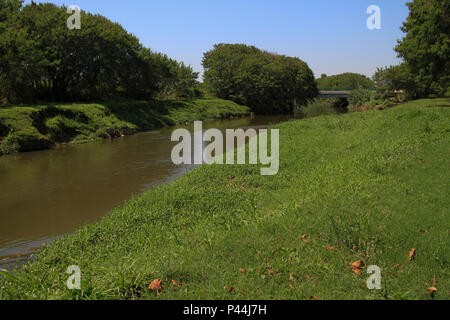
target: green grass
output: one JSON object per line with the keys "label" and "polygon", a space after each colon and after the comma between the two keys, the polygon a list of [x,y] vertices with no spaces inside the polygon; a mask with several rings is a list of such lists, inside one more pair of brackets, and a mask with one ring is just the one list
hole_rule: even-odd
{"label": "green grass", "polygon": [[77,143],[132,134],[136,132],[198,120],[203,120],[245,115],[249,113],[248,108],[238,105],[231,101],[210,98],[187,100],[163,100],[147,102],[143,101],[139,102],[134,101],[96,104],[74,104],[27,106],[0,106],[0,154],[5,154],[20,151],[36,150],[49,148],[59,143],[73,142]]}
{"label": "green grass", "polygon": [[315,117],[325,115],[337,115],[343,112],[334,106],[339,102],[339,99],[327,98],[317,98],[316,100],[310,103],[306,106],[300,107],[302,108],[297,108],[296,113],[297,115],[302,117],[307,118]]}
{"label": "green grass", "polygon": [[[450,281],[449,262],[449,214],[450,100],[437,99],[416,101],[383,111],[372,111],[291,121],[276,126],[280,131],[280,173],[276,176],[260,176],[259,166],[202,166],[171,183],[157,187],[115,209],[99,223],[88,225],[43,249],[32,263],[20,270],[4,273],[5,278],[0,281],[0,299],[310,299],[314,296],[325,299],[431,299],[427,290],[436,278],[436,299],[449,299]],[[382,271],[382,290],[368,291],[366,268],[360,276],[351,271],[350,263],[362,259],[366,265],[378,265]],[[65,272],[69,265],[80,265],[82,273],[82,290],[70,292],[64,285],[68,276]],[[163,280],[164,290],[158,294],[146,288],[156,278]],[[409,261],[409,253],[413,247],[417,252],[414,260]],[[171,284],[172,279],[182,283],[181,288]]]}

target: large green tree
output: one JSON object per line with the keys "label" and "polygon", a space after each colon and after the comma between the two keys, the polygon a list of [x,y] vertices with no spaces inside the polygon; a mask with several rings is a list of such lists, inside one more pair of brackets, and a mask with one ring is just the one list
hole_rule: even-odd
{"label": "large green tree", "polygon": [[255,47],[242,44],[216,44],[214,49],[205,53],[203,60],[203,66],[205,70],[204,77],[205,84],[211,89],[213,94],[221,98],[233,100],[251,107],[253,111],[264,114],[273,113],[292,113],[295,105],[301,105],[316,97],[318,92],[314,79],[313,73],[306,63],[299,59],[266,52]]}
{"label": "large green tree", "polygon": [[417,96],[426,96],[433,92],[444,93],[448,90],[450,75],[450,41],[449,37],[450,25],[450,2],[447,0],[415,0],[407,4],[410,10],[410,14],[401,29],[406,35],[398,43],[396,50],[398,54],[407,64],[415,78]]}

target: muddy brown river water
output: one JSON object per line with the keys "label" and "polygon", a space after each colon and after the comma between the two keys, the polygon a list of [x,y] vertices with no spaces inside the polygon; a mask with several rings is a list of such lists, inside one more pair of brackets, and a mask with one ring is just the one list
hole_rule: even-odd
{"label": "muddy brown river water", "polygon": [[[96,222],[104,216],[113,208],[135,195],[143,192],[158,184],[168,182],[190,170],[193,166],[175,166],[171,160],[171,150],[176,143],[170,141],[171,133],[177,128],[165,128],[158,130],[139,134],[115,140],[76,145],[66,145],[55,149],[0,157],[0,268],[9,269],[26,261],[44,244],[50,242],[59,236],[73,232],[85,224]],[[243,118],[208,122],[204,124],[204,129],[217,128],[222,130],[240,128],[260,128],[288,120],[286,116],[258,116],[254,118]]]}

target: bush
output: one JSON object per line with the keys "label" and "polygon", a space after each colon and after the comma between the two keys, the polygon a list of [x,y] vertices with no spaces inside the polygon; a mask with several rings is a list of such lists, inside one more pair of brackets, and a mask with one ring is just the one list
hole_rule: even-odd
{"label": "bush", "polygon": [[5,154],[10,154],[18,152],[20,149],[19,143],[18,143],[16,138],[14,137],[12,133],[9,133],[7,137],[2,141],[0,139],[0,155]]}
{"label": "bush", "polygon": [[324,115],[334,115],[342,113],[346,113],[348,110],[348,104],[345,99],[335,99],[323,98],[319,98],[305,106],[300,108],[299,107],[297,116],[302,117],[308,118],[313,117]]}
{"label": "bush", "polygon": [[365,89],[358,89],[351,92],[348,97],[348,101],[350,105],[355,106],[361,106],[366,103],[376,98],[376,95],[374,91]]}

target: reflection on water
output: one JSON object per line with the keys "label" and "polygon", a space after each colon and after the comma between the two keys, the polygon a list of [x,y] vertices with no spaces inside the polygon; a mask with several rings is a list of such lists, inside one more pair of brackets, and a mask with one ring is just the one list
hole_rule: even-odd
{"label": "reflection on water", "polygon": [[[161,130],[144,133],[111,141],[104,141],[79,145],[68,145],[55,149],[0,157],[0,268],[6,268],[29,258],[30,253],[60,235],[72,232],[84,224],[96,222],[113,208],[121,204],[135,194],[141,193],[157,184],[169,181],[189,171],[194,166],[175,166],[171,160],[171,152],[174,145],[170,140],[170,135],[175,128],[166,128]],[[262,116],[253,118],[245,118],[204,123],[204,129],[212,128],[225,129],[259,127],[277,123],[289,119],[286,117]]]}

